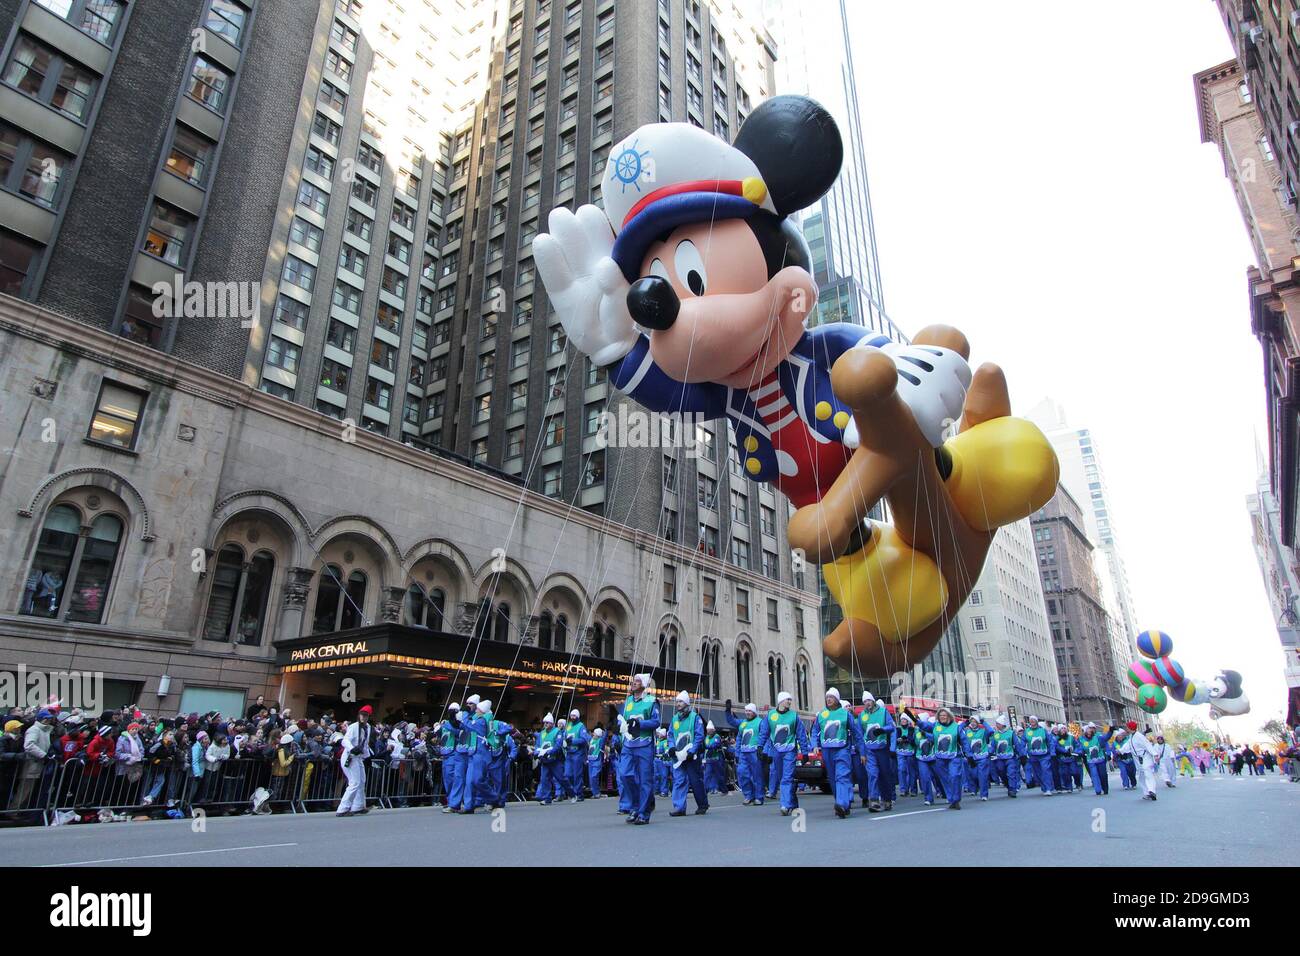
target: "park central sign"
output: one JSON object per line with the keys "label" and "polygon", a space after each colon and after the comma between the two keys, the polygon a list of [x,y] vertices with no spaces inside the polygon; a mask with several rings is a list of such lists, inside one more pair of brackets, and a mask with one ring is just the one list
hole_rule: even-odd
{"label": "park central sign", "polygon": [[364,641],[356,641],[294,649],[291,653],[292,662],[318,661],[369,653],[368,642]]}
{"label": "park central sign", "polygon": [[626,683],[630,681],[630,674],[617,674],[608,668],[568,662],[521,660],[521,666],[526,669],[556,674],[566,679],[585,679],[619,683]]}

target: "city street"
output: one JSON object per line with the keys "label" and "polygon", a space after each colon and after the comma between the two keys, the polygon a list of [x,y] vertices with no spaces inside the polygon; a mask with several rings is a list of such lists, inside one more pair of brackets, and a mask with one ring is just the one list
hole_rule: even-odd
{"label": "city street", "polygon": [[[60,866],[477,865],[587,865],[619,861],[632,849],[656,865],[760,865],[876,862],[915,865],[1026,865],[1135,866],[1154,848],[1161,866],[1263,866],[1292,864],[1300,850],[1300,831],[1280,822],[1293,819],[1300,808],[1300,786],[1272,773],[1262,778],[1213,775],[1184,781],[1174,790],[1161,789],[1157,803],[1144,802],[1133,792],[1118,791],[1118,776],[1112,776],[1112,794],[1099,798],[1088,792],[1048,798],[1032,792],[1013,802],[997,791],[986,804],[967,797],[960,812],[924,807],[918,798],[901,801],[894,813],[873,814],[857,809],[847,822],[834,819],[829,797],[804,795],[805,831],[792,832],[793,818],[782,818],[773,803],[760,808],[741,807],[739,795],[716,799],[708,815],[672,818],[661,799],[650,827],[627,827],[610,798],[576,805],[512,805],[505,815],[503,833],[484,810],[470,819],[423,808],[373,812],[363,817],[337,819],[331,814],[209,819],[205,833],[193,833],[190,820],[13,830],[0,835],[0,862],[10,865]],[[1157,848],[1151,844],[1153,832],[1163,835]]]}

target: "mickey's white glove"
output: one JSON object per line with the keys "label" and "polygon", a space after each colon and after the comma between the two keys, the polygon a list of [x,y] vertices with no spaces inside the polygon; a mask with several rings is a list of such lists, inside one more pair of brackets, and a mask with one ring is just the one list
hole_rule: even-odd
{"label": "mickey's white glove", "polygon": [[606,216],[598,207],[588,204],[579,208],[575,214],[564,208],[553,208],[548,219],[550,234],[540,234],[533,240],[533,253],[538,273],[569,340],[598,365],[607,365],[620,359],[631,350],[639,334],[628,311],[626,301],[629,285],[611,255],[614,237]]}
{"label": "mickey's white glove", "polygon": [[[857,348],[878,348],[893,359],[898,369],[898,395],[908,407],[927,441],[934,447],[942,445],[947,428],[960,419],[972,374],[968,363],[959,353],[949,349],[930,345],[905,345],[890,341],[879,346],[869,345],[865,339]],[[860,442],[855,422],[852,418],[844,431],[843,442],[847,447],[856,448]]]}

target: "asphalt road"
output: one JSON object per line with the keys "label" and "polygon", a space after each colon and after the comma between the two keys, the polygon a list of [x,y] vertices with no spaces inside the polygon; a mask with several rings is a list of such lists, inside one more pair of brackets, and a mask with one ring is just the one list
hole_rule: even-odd
{"label": "asphalt road", "polygon": [[1135,792],[1120,791],[1113,775],[1111,795],[1097,798],[1091,791],[1047,798],[1033,791],[1012,801],[998,790],[984,803],[966,797],[961,811],[923,807],[918,797],[900,801],[892,813],[871,814],[857,808],[848,820],[835,820],[828,796],[803,795],[804,818],[781,818],[776,804],[743,808],[740,796],[716,797],[708,815],[668,818],[666,801],[660,799],[650,827],[627,827],[610,797],[578,804],[512,805],[503,815],[451,816],[426,807],[373,812],[340,820],[329,814],[210,818],[201,833],[189,821],[134,822],[0,830],[0,864],[11,866],[257,866],[344,865],[605,865],[635,851],[641,864],[658,865],[890,864],[967,866],[1058,865],[1089,866],[1138,865],[1149,856],[1153,831],[1167,836],[1158,844],[1161,865],[1291,866],[1300,855],[1300,784],[1287,783],[1276,773],[1261,778],[1212,775],[1183,781],[1175,790],[1160,789],[1158,802],[1142,802]]}

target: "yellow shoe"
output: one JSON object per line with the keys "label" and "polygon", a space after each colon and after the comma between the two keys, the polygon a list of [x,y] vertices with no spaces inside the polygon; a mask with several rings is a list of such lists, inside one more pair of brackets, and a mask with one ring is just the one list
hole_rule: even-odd
{"label": "yellow shoe", "polygon": [[1001,417],[982,423],[958,434],[943,446],[951,456],[952,470],[945,483],[949,494],[960,513],[970,526],[982,531],[991,531],[1031,515],[1045,505],[1055,494],[1059,478],[1059,463],[1050,443],[1034,423],[1014,417]]}
{"label": "yellow shoe", "polygon": [[847,617],[868,621],[876,627],[887,641],[897,642],[911,636],[939,618],[948,601],[947,587],[937,566],[931,558],[913,549],[902,540],[891,525],[873,525],[871,542],[858,551],[823,566],[823,573],[829,590]]}

